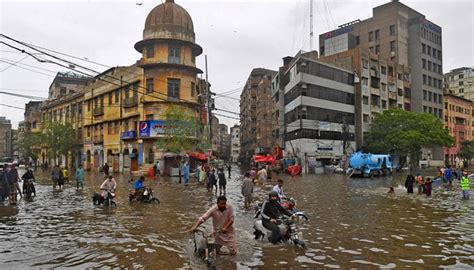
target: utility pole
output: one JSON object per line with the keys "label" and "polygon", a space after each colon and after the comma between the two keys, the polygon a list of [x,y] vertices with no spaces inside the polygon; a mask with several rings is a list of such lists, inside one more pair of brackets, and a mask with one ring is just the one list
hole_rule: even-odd
{"label": "utility pole", "polygon": [[314,50],[313,49],[313,39],[314,35],[313,28],[313,0],[310,0],[310,51]]}
{"label": "utility pole", "polygon": [[212,99],[209,87],[208,76],[208,68],[207,55],[205,55],[205,62],[206,82],[206,89],[207,105],[208,113],[209,137],[209,142],[212,149],[212,112],[211,103]]}

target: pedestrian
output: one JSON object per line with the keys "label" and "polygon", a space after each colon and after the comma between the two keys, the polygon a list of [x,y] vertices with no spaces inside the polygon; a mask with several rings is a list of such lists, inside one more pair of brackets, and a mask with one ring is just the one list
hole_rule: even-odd
{"label": "pedestrian", "polygon": [[230,163],[227,165],[228,175],[229,180],[231,176],[231,165]]}
{"label": "pedestrian", "polygon": [[4,168],[4,169],[0,171],[0,202],[2,202],[7,198],[10,196],[10,187],[9,183],[7,179],[6,172],[6,168]]}
{"label": "pedestrian", "polygon": [[76,171],[76,189],[79,190],[79,186],[81,186],[82,191],[84,188],[84,170],[81,164],[80,163]]}
{"label": "pedestrian", "polygon": [[184,185],[187,186],[189,181],[190,175],[190,171],[188,163],[189,162],[185,162],[182,168],[184,181]]}
{"label": "pedestrian", "polygon": [[258,178],[258,182],[261,183],[262,183],[266,182],[267,178],[267,172],[265,166],[263,166],[258,172],[257,174]]}
{"label": "pedestrian", "polygon": [[426,196],[431,196],[432,187],[432,183],[431,178],[427,177],[425,183],[425,192]]}
{"label": "pedestrian", "polygon": [[405,186],[407,190],[407,193],[411,193],[411,194],[415,193],[413,191],[413,185],[415,181],[415,177],[411,174],[409,174],[406,179]]}
{"label": "pedestrian", "polygon": [[109,175],[109,167],[107,163],[106,162],[103,166],[104,175],[107,176]]}
{"label": "pedestrian", "polygon": [[246,208],[250,206],[252,202],[252,197],[254,185],[252,179],[251,181],[249,172],[246,172],[244,176],[244,177],[241,188],[241,192],[244,198],[244,207]]}
{"label": "pedestrian", "polygon": [[54,190],[56,190],[56,186],[59,186],[60,191],[61,190],[63,185],[64,185],[63,175],[61,170],[60,169],[58,165],[55,165],[52,170],[53,189]]}
{"label": "pedestrian", "polygon": [[16,179],[13,172],[12,171],[11,165],[8,165],[6,172],[5,171],[7,182],[8,182],[9,198],[9,203],[12,205],[16,205],[17,201],[17,188],[16,184],[18,181],[17,177]]}
{"label": "pedestrian", "polygon": [[460,181],[461,188],[462,192],[463,200],[469,200],[470,194],[470,178],[469,180],[467,171],[463,171],[463,176]]}
{"label": "pedestrian", "polygon": [[160,168],[160,164],[159,159],[154,166],[155,172],[155,176],[158,178],[160,175],[160,171],[161,173]]}
{"label": "pedestrian", "polygon": [[448,165],[447,167],[444,171],[444,181],[446,184],[447,182],[449,186],[452,186],[452,171],[450,167]]}
{"label": "pedestrian", "polygon": [[14,180],[14,182],[17,193],[18,194],[20,195],[20,198],[22,198],[22,191],[19,183],[21,180],[19,176],[18,169],[17,171],[16,165],[11,165],[11,171],[12,177]]}
{"label": "pedestrian", "polygon": [[207,184],[208,191],[212,192],[214,186],[216,189],[216,195],[217,193],[217,178],[215,173],[215,169],[211,169],[207,178],[208,179]]}
{"label": "pedestrian", "polygon": [[[203,167],[203,166],[200,167],[199,176],[199,183],[201,184],[206,183],[206,181],[207,176],[206,172]],[[210,185],[209,183],[207,184]],[[208,182],[210,181],[207,181]],[[208,188],[209,190],[209,187]]]}
{"label": "pedestrian", "polygon": [[219,196],[217,199],[217,205],[212,206],[204,215],[200,217],[192,227],[190,231],[196,232],[198,227],[212,216],[213,230],[213,235],[215,239],[217,254],[226,254],[221,251],[222,246],[226,246],[229,250],[231,255],[235,255],[237,253],[237,249],[235,231],[233,227],[234,219],[234,214],[233,209],[231,205],[227,204],[227,200],[225,196]]}
{"label": "pedestrian", "polygon": [[219,195],[222,195],[222,193],[225,197],[226,193],[226,179],[225,175],[224,170],[223,168],[220,168],[218,173],[219,185]]}
{"label": "pedestrian", "polygon": [[421,177],[420,173],[417,173],[416,178],[415,178],[417,183],[418,189],[418,195],[423,194],[424,192],[424,180],[422,176]]}

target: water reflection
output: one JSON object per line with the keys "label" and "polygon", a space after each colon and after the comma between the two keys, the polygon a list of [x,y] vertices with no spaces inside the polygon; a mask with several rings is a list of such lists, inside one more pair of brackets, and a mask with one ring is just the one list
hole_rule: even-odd
{"label": "water reflection", "polygon": [[[252,232],[253,211],[243,209],[243,203],[240,193],[240,182],[234,177],[228,183],[228,200],[234,207],[236,215],[235,226],[238,239],[238,255],[234,257],[224,256],[218,259],[218,269],[238,269],[267,267],[352,268],[431,268],[442,266],[455,269],[474,266],[474,217],[472,201],[461,201],[458,187],[452,190],[436,189],[431,197],[408,194],[400,186],[404,179],[403,175],[383,178],[365,179],[347,179],[342,175],[320,175],[285,179],[285,192],[297,199],[298,207],[309,215],[310,220],[300,225],[308,247],[305,251],[297,247],[282,245],[273,246],[268,243],[254,240]],[[87,175],[86,190],[77,192],[72,185],[62,192],[53,192],[47,177],[42,177],[37,187],[37,196],[31,203],[21,200],[17,206],[0,205],[0,262],[3,268],[15,268],[27,266],[34,268],[72,267],[76,268],[108,267],[168,269],[181,268],[204,268],[203,263],[193,256],[193,247],[190,234],[186,232],[197,218],[215,203],[215,196],[210,195],[205,188],[192,185],[185,187],[170,179],[145,182],[152,187],[162,203],[158,205],[128,204],[129,177],[118,177],[117,209],[94,207],[91,202],[91,196],[102,180],[102,175]],[[257,196],[263,199],[272,184],[266,184],[256,188]],[[389,185],[397,188],[394,196],[386,195]]]}

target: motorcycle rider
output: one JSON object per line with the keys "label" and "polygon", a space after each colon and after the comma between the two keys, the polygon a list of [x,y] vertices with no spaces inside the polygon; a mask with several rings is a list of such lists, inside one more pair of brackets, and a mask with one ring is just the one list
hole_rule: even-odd
{"label": "motorcycle rider", "polygon": [[30,182],[32,189],[32,193],[35,198],[36,196],[36,192],[34,184],[35,178],[31,169],[27,167],[26,170],[25,174],[22,175],[23,185],[23,194],[25,194],[27,189],[28,182]]}
{"label": "motorcycle rider", "polygon": [[282,237],[278,223],[277,219],[283,214],[289,217],[294,217],[291,213],[282,207],[279,202],[279,193],[273,190],[269,194],[269,200],[263,204],[261,213],[262,219],[262,225],[269,230],[271,230],[271,234],[268,238],[269,241],[274,244],[278,242]]}
{"label": "motorcycle rider", "polygon": [[143,195],[143,193],[145,189],[143,183],[144,179],[145,180],[144,176],[142,176],[134,182],[134,187],[135,191],[134,195],[137,200],[140,200]]}
{"label": "motorcycle rider", "polygon": [[102,190],[101,195],[104,200],[107,196],[107,192],[109,191],[113,192],[116,188],[117,185],[115,180],[112,175],[109,175],[104,181],[101,185],[100,188]]}
{"label": "motorcycle rider", "polygon": [[279,201],[283,200],[281,199],[286,199],[285,195],[283,191],[283,181],[282,179],[278,179],[278,184],[274,186],[272,190],[276,192],[277,192]]}

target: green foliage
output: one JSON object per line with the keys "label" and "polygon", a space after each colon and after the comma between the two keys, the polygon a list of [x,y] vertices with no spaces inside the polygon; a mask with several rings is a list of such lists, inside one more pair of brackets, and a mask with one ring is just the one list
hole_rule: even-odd
{"label": "green foliage", "polygon": [[401,155],[410,155],[413,162],[418,161],[419,154],[424,147],[440,146],[451,147],[454,142],[454,138],[450,136],[448,130],[444,128],[441,120],[430,114],[426,113],[417,113],[396,109],[394,110],[387,110],[382,113],[377,115],[370,126],[369,133],[367,137],[367,147],[365,150],[372,152],[387,153],[397,153]]}
{"label": "green foliage", "polygon": [[64,124],[55,122],[46,127],[43,134],[43,144],[47,149],[50,157],[55,157],[58,155],[63,155],[67,156],[71,152],[79,148],[80,140],[77,135],[77,131],[73,128],[72,124],[68,123]]}
{"label": "green foliage", "polygon": [[44,138],[43,134],[39,132],[34,132],[36,133],[28,132],[30,133],[25,133],[24,137],[19,140],[18,143],[19,149],[21,156],[26,158],[30,157],[34,160],[38,159],[41,152],[41,147],[44,143]]}
{"label": "green foliage", "polygon": [[474,156],[474,142],[472,141],[462,141],[461,144],[461,149],[458,154],[461,158],[467,159],[469,160],[473,158]]}
{"label": "green foliage", "polygon": [[163,134],[157,141],[157,146],[161,149],[178,154],[181,154],[185,152],[190,151],[196,148],[198,144],[197,134],[200,129],[200,124],[197,117],[193,114],[181,108],[171,108],[166,111],[164,117],[166,122],[163,130]]}

